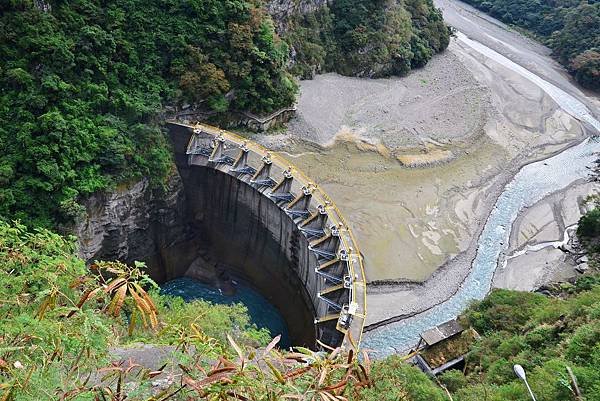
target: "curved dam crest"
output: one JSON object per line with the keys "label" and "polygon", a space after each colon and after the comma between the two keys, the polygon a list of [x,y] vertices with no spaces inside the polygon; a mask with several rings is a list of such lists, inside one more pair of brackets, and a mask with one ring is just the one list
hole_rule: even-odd
{"label": "curved dam crest", "polygon": [[[306,345],[355,347],[360,343],[366,312],[366,288],[362,257],[348,225],[329,197],[317,186],[285,160],[270,154],[267,150],[232,133],[205,125],[187,125],[170,122],[168,128],[174,147],[176,163],[185,189],[190,218],[202,228],[210,247],[223,265],[230,266],[231,270],[245,277],[279,309],[287,321],[293,341]],[[193,277],[194,273],[189,268],[185,275]]]}

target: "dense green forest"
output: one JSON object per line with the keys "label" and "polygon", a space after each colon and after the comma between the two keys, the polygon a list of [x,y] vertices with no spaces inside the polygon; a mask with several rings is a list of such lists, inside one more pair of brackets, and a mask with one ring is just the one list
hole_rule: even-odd
{"label": "dense green forest", "polygon": [[338,0],[314,12],[294,17],[284,38],[295,50],[295,63],[292,68],[293,73],[304,78],[311,78],[315,73],[336,71],[341,74],[374,77],[383,77],[391,75],[404,75],[412,69],[424,66],[435,53],[445,50],[449,43],[450,30],[443,21],[441,11],[433,6],[432,0],[411,0],[400,2],[393,0],[379,0],[366,2],[361,0]]}
{"label": "dense green forest", "polygon": [[[316,400],[331,401],[340,397],[352,401],[447,401],[450,394],[455,401],[498,401],[527,399],[526,388],[511,371],[514,363],[525,366],[532,387],[539,401],[574,400],[566,369],[568,365],[573,371],[586,401],[600,400],[600,276],[583,276],[574,284],[556,285],[551,296],[496,289],[484,300],[473,305],[461,318],[464,324],[473,326],[481,335],[467,353],[465,370],[448,371],[434,381],[397,355],[376,362],[337,350],[329,354],[298,348],[291,352],[279,350],[266,331],[251,325],[244,307],[216,305],[200,301],[185,304],[181,299],[161,295],[140,264],[131,267],[115,262],[97,262],[89,267],[74,255],[74,242],[44,229],[28,230],[24,225],[0,223],[0,397],[1,401],[42,400],[136,400],[239,399],[271,401],[309,396]],[[154,366],[114,365],[114,348],[123,352],[141,342],[145,344],[146,354],[166,349],[166,366],[158,356]],[[164,380],[175,368],[176,380]],[[160,388],[152,385],[159,378],[163,380]]]}
{"label": "dense green forest", "polygon": [[484,11],[506,23],[515,25],[532,32],[541,39],[543,43],[551,48],[555,57],[572,72],[579,83],[591,89],[600,90],[600,1],[596,0],[464,0],[468,3]]}
{"label": "dense green forest", "polygon": [[28,0],[14,0],[0,4],[0,147],[0,215],[41,226],[54,226],[68,221],[79,212],[78,199],[124,181],[146,177],[159,185],[171,170],[171,158],[167,142],[160,126],[164,106],[185,102],[205,105],[208,110],[223,111],[234,109],[267,112],[294,103],[297,86],[284,68],[288,57],[288,46],[274,34],[272,22],[259,0],[217,0],[183,1],[176,0],[50,1],[48,11],[35,6],[45,3]]}

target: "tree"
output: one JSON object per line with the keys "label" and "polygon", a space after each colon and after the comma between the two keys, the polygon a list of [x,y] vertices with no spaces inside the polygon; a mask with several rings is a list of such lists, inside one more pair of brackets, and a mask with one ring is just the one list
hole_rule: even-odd
{"label": "tree", "polygon": [[522,28],[532,31],[538,38],[552,49],[555,57],[572,72],[579,83],[588,88],[597,90],[599,86],[598,65],[598,54],[600,47],[600,5],[597,1],[561,0],[465,0],[470,4],[509,24],[514,24]]}
{"label": "tree", "polygon": [[572,60],[570,65],[575,73],[576,80],[582,84],[582,85],[591,89],[598,90],[600,89],[600,52],[593,50],[587,50],[578,55]]}
{"label": "tree", "polygon": [[77,0],[69,2],[50,1],[50,13],[35,6],[40,2],[14,1],[1,5],[0,22],[3,40],[0,44],[0,86],[0,150],[3,156],[0,165],[0,217],[20,219],[35,226],[68,226],[81,211],[78,202],[97,191],[106,190],[121,183],[148,177],[154,190],[161,188],[172,170],[170,150],[160,122],[165,106],[191,102],[210,111],[225,113],[233,109],[265,114],[294,103],[297,86],[286,71],[288,52],[286,44],[278,38],[260,0],[208,0],[185,2],[173,0],[119,0],[106,3],[89,0]]}

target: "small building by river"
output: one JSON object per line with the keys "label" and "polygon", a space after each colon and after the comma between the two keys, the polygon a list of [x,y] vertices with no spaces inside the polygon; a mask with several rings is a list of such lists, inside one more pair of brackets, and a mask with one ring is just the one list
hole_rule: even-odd
{"label": "small building by river", "polygon": [[449,369],[463,369],[465,361],[465,356],[468,352],[470,347],[479,336],[477,332],[472,328],[464,329],[458,320],[454,319],[437,326],[421,333],[414,360],[417,366],[424,372],[432,376],[434,376]]}

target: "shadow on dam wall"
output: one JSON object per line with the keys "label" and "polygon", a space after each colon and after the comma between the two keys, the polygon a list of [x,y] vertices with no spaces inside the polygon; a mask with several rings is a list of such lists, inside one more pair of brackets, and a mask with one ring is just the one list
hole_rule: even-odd
{"label": "shadow on dam wall", "polygon": [[[230,133],[225,133],[229,139],[226,146],[224,136],[177,124],[168,124],[178,171],[168,181],[165,190],[153,189],[145,179],[112,191],[91,196],[85,203],[86,213],[76,225],[80,256],[90,263],[96,260],[144,261],[152,278],[159,283],[186,276],[198,279],[227,292],[233,290],[230,279],[237,277],[249,283],[277,308],[287,323],[290,339],[293,344],[319,348],[323,345],[353,347],[359,344],[366,315],[366,285],[360,252],[347,223],[329,197],[296,169],[292,172],[287,161],[278,159],[271,164],[269,151]],[[237,163],[247,154],[248,162],[241,171],[230,163],[234,154],[238,155]],[[222,147],[226,147],[224,163],[211,158],[211,153],[217,154]]]}
{"label": "shadow on dam wall", "polygon": [[[202,276],[203,272],[189,272],[188,267],[193,262],[198,249],[209,249],[212,258],[234,276],[238,275],[250,283],[278,309],[284,318],[288,327],[290,338],[293,344],[315,347],[317,337],[334,345],[340,342],[341,338],[323,338],[322,330],[318,333],[314,320],[317,315],[315,304],[317,290],[313,271],[316,262],[308,250],[308,241],[290,217],[276,204],[254,187],[235,177],[209,167],[189,165],[186,151],[191,131],[178,126],[169,126],[169,132],[174,145],[176,163],[183,185],[185,197],[185,212],[188,229],[188,240],[163,251],[153,263],[153,275],[163,281],[186,275],[194,277]],[[334,326],[327,333],[337,334]]]}
{"label": "shadow on dam wall", "polygon": [[[203,234],[211,253],[220,266],[226,266],[228,270],[246,279],[280,311],[286,321],[293,343],[314,346],[316,337],[313,319],[315,315],[310,297],[301,278],[307,275],[307,271],[303,272],[298,259],[294,260],[288,259],[286,248],[295,256],[308,246],[301,243],[305,240],[289,218],[254,188],[219,171],[204,167],[194,166],[180,170],[184,185],[188,210],[190,218]],[[273,229],[280,234],[277,238],[272,235]]]}

